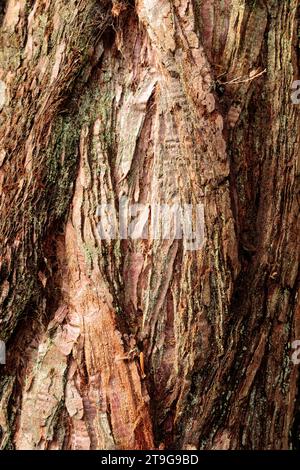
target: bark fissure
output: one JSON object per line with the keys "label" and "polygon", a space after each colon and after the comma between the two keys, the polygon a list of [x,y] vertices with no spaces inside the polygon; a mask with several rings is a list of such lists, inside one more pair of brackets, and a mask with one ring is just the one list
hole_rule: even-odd
{"label": "bark fissure", "polygon": [[[7,362],[0,375],[0,448],[35,449],[128,449],[156,448],[211,449],[285,449],[299,446],[299,373],[291,361],[291,343],[299,337],[299,106],[291,104],[291,83],[299,74],[298,47],[299,10],[298,1],[194,0],[80,1],[8,0],[1,30],[0,76],[5,98],[0,117],[0,338],[7,344]],[[153,228],[153,208],[158,205],[203,205],[205,244],[191,251],[186,239],[129,237],[105,239],[108,230],[122,223],[121,216],[134,204],[144,205],[134,231]],[[109,207],[109,224],[100,208]]]}

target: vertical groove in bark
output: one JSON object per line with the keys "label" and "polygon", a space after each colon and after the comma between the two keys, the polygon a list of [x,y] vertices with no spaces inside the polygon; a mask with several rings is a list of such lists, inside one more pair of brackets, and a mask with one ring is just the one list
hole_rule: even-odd
{"label": "vertical groove in bark", "polygon": [[[287,448],[292,445],[298,370],[290,364],[290,343],[299,337],[299,131],[299,107],[290,104],[290,85],[299,72],[296,53],[297,2],[227,0],[223,2],[208,0],[163,0],[64,2],[9,0],[2,30],[0,78],[6,84],[5,103],[1,116],[0,211],[3,222],[0,228],[0,273],[1,339],[7,341],[8,360],[0,379],[0,424],[2,431],[1,448],[77,449],[150,448],[156,446],[174,448]],[[110,204],[116,223],[122,196],[130,204],[204,204],[205,244],[200,250],[189,251],[185,240],[102,240],[99,235],[98,205]],[[142,350],[145,360],[145,379],[138,356]],[[224,93],[220,95],[216,80],[224,82]],[[145,212],[139,224],[146,224],[149,214]]]}

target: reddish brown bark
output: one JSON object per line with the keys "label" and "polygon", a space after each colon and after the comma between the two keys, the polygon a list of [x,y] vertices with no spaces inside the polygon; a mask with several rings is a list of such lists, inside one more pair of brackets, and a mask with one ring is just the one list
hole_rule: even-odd
{"label": "reddish brown bark", "polygon": [[[190,0],[86,1],[8,0],[1,32],[0,79],[6,92],[1,117],[0,191],[0,339],[7,343],[7,365],[1,366],[0,389],[1,448],[23,449],[148,449],[152,448],[209,449],[286,449],[299,446],[299,418],[298,385],[299,369],[291,361],[293,340],[300,339],[299,273],[299,106],[291,102],[291,83],[299,77],[298,46],[298,1]],[[102,240],[99,234],[99,205],[111,204],[118,221],[118,202],[123,195],[130,204],[204,204],[205,242],[198,250],[189,250],[185,240]]]}

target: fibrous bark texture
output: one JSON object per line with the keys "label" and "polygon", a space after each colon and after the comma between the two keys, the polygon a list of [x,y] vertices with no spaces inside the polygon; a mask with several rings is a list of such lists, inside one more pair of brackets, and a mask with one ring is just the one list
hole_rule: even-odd
{"label": "fibrous bark texture", "polygon": [[[7,0],[0,9],[1,34],[0,55],[0,218],[0,339],[6,343],[6,365],[0,366],[0,445],[5,449],[284,449],[299,447],[300,406],[298,384],[299,368],[291,362],[291,343],[300,337],[299,262],[299,139],[299,106],[291,101],[291,83],[299,77],[299,0],[55,0]],[[149,210],[157,205],[202,206],[204,215],[204,243],[194,249],[178,237],[116,237],[105,239],[101,207],[109,207],[111,225],[119,223],[121,203],[125,212],[135,203],[142,207],[137,230],[153,225]]]}

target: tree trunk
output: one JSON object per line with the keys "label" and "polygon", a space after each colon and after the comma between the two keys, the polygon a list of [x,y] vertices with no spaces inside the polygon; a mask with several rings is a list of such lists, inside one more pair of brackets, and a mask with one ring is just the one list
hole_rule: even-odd
{"label": "tree trunk", "polygon": [[[0,75],[1,110],[0,119],[0,338],[6,345],[6,364],[0,367],[0,442],[3,449],[282,449],[299,447],[300,409],[299,368],[291,362],[293,340],[300,339],[299,260],[299,105],[292,104],[291,84],[299,75],[299,0],[135,0],[8,0],[0,9],[1,32]],[[165,204],[204,209],[204,242],[195,248],[171,231],[171,237],[103,236],[109,228],[102,208],[107,208],[113,228],[120,219],[120,209],[142,208],[135,230],[155,225],[148,209]]]}

